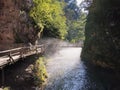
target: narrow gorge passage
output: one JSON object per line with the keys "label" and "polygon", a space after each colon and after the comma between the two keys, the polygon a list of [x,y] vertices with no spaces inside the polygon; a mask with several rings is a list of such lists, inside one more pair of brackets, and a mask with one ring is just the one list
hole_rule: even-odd
{"label": "narrow gorge passage", "polygon": [[119,80],[115,78],[113,72],[110,70],[105,70],[93,67],[86,64],[82,61],[80,60],[80,56],[82,48],[64,48],[55,53],[54,55],[49,57],[47,61],[48,80],[47,84],[45,88],[45,90],[120,90],[119,85],[115,84],[119,82]]}

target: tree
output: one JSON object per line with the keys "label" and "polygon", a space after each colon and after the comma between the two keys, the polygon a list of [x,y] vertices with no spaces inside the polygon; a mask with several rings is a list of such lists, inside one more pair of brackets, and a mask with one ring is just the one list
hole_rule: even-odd
{"label": "tree", "polygon": [[79,19],[77,20],[75,20],[69,21],[68,26],[69,24],[68,28],[69,26],[68,32],[67,39],[72,42],[74,43],[79,41],[81,41],[79,40],[84,41],[85,37],[84,36],[85,27],[86,21],[86,14],[82,13]]}
{"label": "tree", "polygon": [[66,17],[64,16],[63,7],[62,9],[63,2],[59,2],[58,0],[34,0],[34,6],[30,13],[30,15],[34,20],[37,26],[39,26],[40,29],[41,27],[41,33],[43,30],[43,35],[46,36],[58,37],[59,38],[64,39],[64,38],[67,33],[66,28],[67,30],[66,21]]}
{"label": "tree", "polygon": [[72,42],[76,42],[82,40],[83,42],[84,38],[84,29],[86,22],[85,23],[86,19],[86,14],[81,11],[81,10],[77,5],[76,0],[65,0],[66,4],[66,7],[64,9],[67,20],[68,32],[67,30],[68,33],[66,39]]}

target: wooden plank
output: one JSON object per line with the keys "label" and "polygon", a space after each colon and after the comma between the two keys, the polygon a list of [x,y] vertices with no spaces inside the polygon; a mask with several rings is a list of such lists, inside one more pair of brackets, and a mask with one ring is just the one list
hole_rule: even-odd
{"label": "wooden plank", "polygon": [[14,51],[22,49],[21,46],[20,48],[10,49],[11,50],[0,51],[0,54],[2,54]]}
{"label": "wooden plank", "polygon": [[6,65],[10,63],[13,63],[19,60],[20,58],[25,57],[36,54],[41,53],[45,50],[45,46],[43,45],[35,45],[37,46],[29,47],[31,46],[25,47],[21,47],[13,49],[2,51],[0,51],[0,56],[2,53],[2,56],[0,58],[0,67],[4,67]]}

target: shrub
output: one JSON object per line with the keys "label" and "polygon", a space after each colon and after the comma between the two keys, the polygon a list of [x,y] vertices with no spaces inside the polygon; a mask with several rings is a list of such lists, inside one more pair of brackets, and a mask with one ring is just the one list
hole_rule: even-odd
{"label": "shrub", "polygon": [[47,76],[47,72],[45,66],[43,59],[44,60],[43,56],[42,58],[41,56],[38,60],[37,59],[33,68],[33,73],[34,81],[35,85],[40,86],[44,84],[46,80]]}

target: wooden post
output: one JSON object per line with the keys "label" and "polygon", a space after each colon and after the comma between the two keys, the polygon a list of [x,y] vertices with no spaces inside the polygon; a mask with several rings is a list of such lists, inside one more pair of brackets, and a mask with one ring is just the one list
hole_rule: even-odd
{"label": "wooden post", "polygon": [[21,48],[20,53],[20,57],[23,61],[24,59],[24,54],[23,50],[24,52],[23,48]]}
{"label": "wooden post", "polygon": [[35,47],[36,53],[37,55],[38,53],[38,47],[37,46]]}
{"label": "wooden post", "polygon": [[2,89],[4,86],[5,79],[4,72],[4,68],[2,68]]}
{"label": "wooden post", "polygon": [[43,55],[44,51],[44,46],[45,45],[41,46],[41,52]]}
{"label": "wooden post", "polygon": [[42,52],[44,55],[45,51],[45,45],[43,45],[42,48]]}
{"label": "wooden post", "polygon": [[11,64],[14,63],[14,60],[11,54],[11,51],[9,54],[9,59]]}

